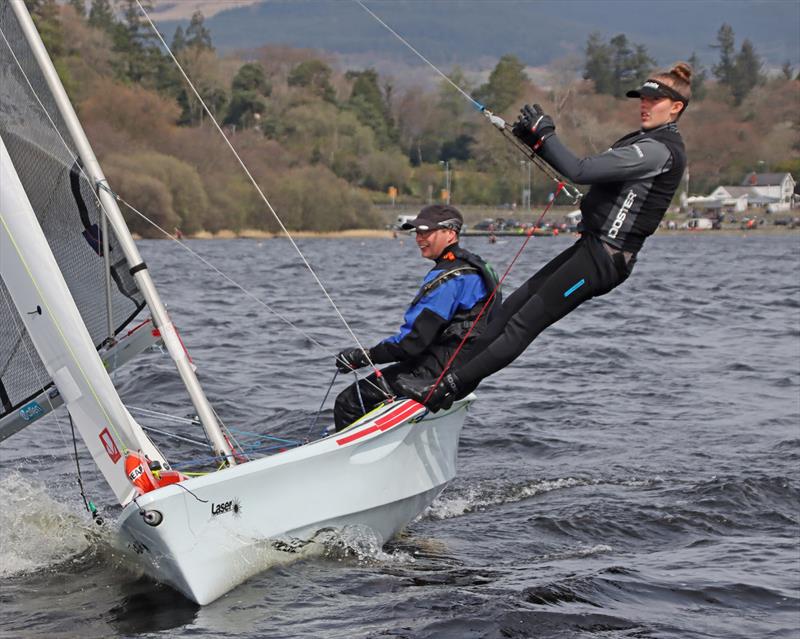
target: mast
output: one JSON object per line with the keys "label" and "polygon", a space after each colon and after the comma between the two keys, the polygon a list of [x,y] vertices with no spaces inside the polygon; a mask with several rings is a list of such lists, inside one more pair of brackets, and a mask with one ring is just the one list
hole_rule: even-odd
{"label": "mast", "polygon": [[166,347],[175,364],[216,455],[223,456],[231,466],[236,463],[231,447],[225,437],[213,410],[195,374],[194,369],[155,287],[146,265],[142,258],[113,196],[108,190],[101,187],[106,183],[106,179],[42,41],[24,4],[24,0],[10,0],[12,8],[69,131],[77,146],[77,150],[87,174],[94,182],[105,215],[115,231],[123,252],[131,266],[130,272],[148,305]]}

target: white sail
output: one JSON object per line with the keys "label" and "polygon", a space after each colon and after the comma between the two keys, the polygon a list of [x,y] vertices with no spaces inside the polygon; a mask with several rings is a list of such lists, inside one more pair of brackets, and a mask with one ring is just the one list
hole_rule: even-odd
{"label": "white sail", "polygon": [[164,463],[164,459],[124,407],[102,363],[39,224],[4,143],[0,137],[0,275],[16,307],[28,333],[50,377],[54,382],[74,422],[95,462],[120,502],[125,505],[135,494],[124,470],[124,454],[126,450],[141,451],[151,459]]}

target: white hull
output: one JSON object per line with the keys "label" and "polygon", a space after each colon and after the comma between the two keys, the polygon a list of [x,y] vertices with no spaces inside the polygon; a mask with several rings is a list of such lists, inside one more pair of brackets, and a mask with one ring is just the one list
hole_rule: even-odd
{"label": "white hull", "polygon": [[[431,414],[413,400],[405,400],[386,407],[344,432],[289,451],[149,492],[124,508],[120,521],[121,539],[137,552],[146,571],[157,580],[170,585],[198,604],[207,604],[269,566],[270,539],[311,539],[320,529],[359,525],[370,527],[382,543],[390,539],[434,500],[456,473],[458,441],[468,407],[474,395],[454,404],[450,410]],[[146,523],[142,512],[158,511],[164,519],[157,527]]]}

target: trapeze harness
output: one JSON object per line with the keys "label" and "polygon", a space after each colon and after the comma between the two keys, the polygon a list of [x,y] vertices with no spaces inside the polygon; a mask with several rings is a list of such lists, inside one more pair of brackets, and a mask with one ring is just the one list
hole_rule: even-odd
{"label": "trapeze harness", "polygon": [[[455,244],[444,250],[405,313],[406,321],[400,332],[369,349],[370,357],[375,364],[394,363],[380,371],[391,388],[398,374],[410,374],[421,377],[438,376],[478,316],[485,301],[497,285],[497,277],[492,268],[478,256]],[[336,429],[340,430],[387,398],[366,380],[374,381],[374,374],[342,390],[335,401],[334,415]],[[501,304],[497,293],[488,312],[483,314],[455,361],[461,361],[473,348],[481,331],[485,329],[488,319]]]}
{"label": "trapeze harness", "polygon": [[686,162],[683,143],[674,122],[650,131],[638,131],[621,138],[605,153],[579,160],[553,135],[547,140],[540,153],[556,170],[577,183],[593,185],[581,203],[582,216],[581,239],[546,265],[512,294],[499,310],[499,318],[491,321],[472,350],[474,357],[455,370],[462,389],[473,388],[479,381],[506,366],[524,351],[543,330],[569,313],[590,298],[606,294],[628,278],[636,261],[636,255],[647,237],[656,230],[680,182]]}

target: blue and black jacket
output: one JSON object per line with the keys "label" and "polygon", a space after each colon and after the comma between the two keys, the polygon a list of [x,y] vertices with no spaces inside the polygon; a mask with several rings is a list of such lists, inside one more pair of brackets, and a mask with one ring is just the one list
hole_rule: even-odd
{"label": "blue and black jacket", "polygon": [[[371,359],[377,364],[400,362],[410,364],[423,373],[438,375],[471,326],[497,282],[497,277],[489,265],[480,257],[454,244],[446,248],[424,280],[420,289],[404,315],[404,322],[398,333],[384,340],[370,350]],[[457,360],[469,350],[474,341],[483,330],[492,310],[501,307],[499,290],[488,309],[484,312],[458,356]]]}

